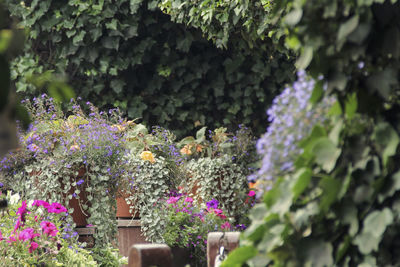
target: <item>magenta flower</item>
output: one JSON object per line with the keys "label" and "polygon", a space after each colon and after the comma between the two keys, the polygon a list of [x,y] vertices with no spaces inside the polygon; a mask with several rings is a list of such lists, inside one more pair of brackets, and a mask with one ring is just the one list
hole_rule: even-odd
{"label": "magenta flower", "polygon": [[230,229],[231,228],[231,224],[230,226],[229,222],[225,222],[225,223],[221,225],[221,229]]}
{"label": "magenta flower", "polygon": [[44,233],[45,233],[49,236],[56,236],[56,235],[58,232],[57,227],[52,223],[48,221],[42,221],[40,224]]}
{"label": "magenta flower", "polygon": [[187,197],[185,198],[185,202],[193,203],[191,202],[193,202],[193,198]]}
{"label": "magenta flower", "polygon": [[31,242],[30,245],[29,249],[29,253],[31,253],[38,248],[39,245],[35,242]]}
{"label": "magenta flower", "polygon": [[47,202],[42,200],[34,200],[32,206],[36,206],[40,207],[38,206],[44,206],[42,207],[47,208],[51,205]]}
{"label": "magenta flower", "polygon": [[18,230],[20,228],[21,224],[20,220],[18,219],[16,223],[14,228],[14,232]]}
{"label": "magenta flower", "polygon": [[255,196],[255,191],[251,190],[248,194],[248,196],[252,197]]}
{"label": "magenta flower", "polygon": [[58,214],[62,212],[67,212],[67,210],[64,206],[57,202],[52,203],[48,208],[47,206],[47,209],[49,213],[54,213]]}
{"label": "magenta flower", "polygon": [[172,204],[177,202],[178,201],[180,197],[170,197],[167,201],[168,204]]}
{"label": "magenta flower", "polygon": [[26,201],[22,201],[22,204],[20,208],[18,208],[17,214],[18,214],[21,221],[24,222],[25,222],[25,214],[28,212],[26,208],[27,208],[27,206]]}
{"label": "magenta flower", "polygon": [[39,236],[41,235],[37,233],[34,233],[34,229],[32,228],[27,228],[25,229],[24,230],[20,232],[19,236],[19,240],[24,241],[28,240],[32,240],[34,237]]}

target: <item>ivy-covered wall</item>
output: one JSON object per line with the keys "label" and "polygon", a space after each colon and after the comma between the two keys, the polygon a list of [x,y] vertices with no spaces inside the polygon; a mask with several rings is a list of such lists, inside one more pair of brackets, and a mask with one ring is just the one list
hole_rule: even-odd
{"label": "ivy-covered wall", "polygon": [[84,100],[90,100],[100,107],[116,106],[125,111],[130,118],[142,117],[147,124],[152,125],[158,124],[173,130],[180,134],[186,133],[200,125],[214,127],[244,123],[259,131],[266,130],[261,122],[265,121],[265,110],[284,82],[291,80],[294,68],[288,57],[277,52],[269,41],[259,42],[250,48],[245,42],[238,42],[224,50],[217,48],[203,37],[200,31],[171,21],[170,17],[162,13],[158,8],[159,1],[126,0],[116,1],[104,0],[82,1],[73,0],[65,1],[24,1],[8,0],[7,3],[12,14],[18,18],[23,26],[29,29],[29,41],[24,54],[14,61],[13,72],[18,92],[25,95],[34,95],[40,92],[27,82],[29,75],[50,70],[56,73],[67,73],[70,83]]}

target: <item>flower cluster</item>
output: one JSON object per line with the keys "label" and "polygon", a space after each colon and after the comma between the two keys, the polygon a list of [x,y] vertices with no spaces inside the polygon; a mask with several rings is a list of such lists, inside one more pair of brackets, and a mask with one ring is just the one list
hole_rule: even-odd
{"label": "flower cluster", "polygon": [[167,199],[161,206],[166,206],[167,218],[166,225],[164,231],[163,237],[165,241],[169,246],[189,249],[194,260],[194,266],[200,265],[203,263],[207,245],[207,236],[209,232],[216,231],[228,231],[233,230],[233,228],[222,210],[218,208],[219,202],[214,199],[206,203],[206,207],[200,207],[193,202],[193,199],[185,194],[175,194]]}
{"label": "flower cluster", "polygon": [[294,167],[294,160],[298,155],[302,153],[302,149],[298,146],[299,142],[310,133],[313,127],[317,124],[322,124],[326,122],[327,118],[326,114],[333,105],[335,100],[333,97],[326,97],[323,99],[312,108],[309,105],[310,98],[313,92],[316,82],[314,79],[307,77],[305,71],[298,71],[298,80],[291,86],[286,87],[281,94],[274,99],[272,105],[267,112],[270,124],[266,132],[257,142],[256,146],[258,154],[262,157],[262,163],[260,169],[254,174],[248,177],[251,182],[257,180],[257,187],[262,192],[270,189],[272,182],[279,176],[286,172],[292,171]]}
{"label": "flower cluster", "polygon": [[33,264],[50,263],[57,260],[58,255],[63,246],[67,247],[79,249],[75,239],[62,237],[64,230],[62,226],[65,222],[66,208],[59,203],[50,203],[41,200],[37,200],[27,203],[27,201],[18,201],[19,197],[17,194],[12,196],[9,192],[7,197],[10,204],[8,216],[0,216],[0,260],[10,258],[14,260],[14,264],[22,262],[29,265]]}

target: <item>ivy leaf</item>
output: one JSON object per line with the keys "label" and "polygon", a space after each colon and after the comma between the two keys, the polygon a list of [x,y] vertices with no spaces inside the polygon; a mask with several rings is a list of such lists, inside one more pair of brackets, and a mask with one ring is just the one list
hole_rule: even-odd
{"label": "ivy leaf", "polygon": [[126,82],[120,79],[115,79],[111,81],[110,85],[112,89],[115,93],[120,93],[122,92],[124,87],[126,84]]}
{"label": "ivy leaf", "polygon": [[350,96],[349,94],[345,102],[345,114],[348,119],[352,119],[354,116],[357,110],[358,103],[357,101],[357,97],[356,93],[352,93]]}
{"label": "ivy leaf", "polygon": [[287,25],[292,26],[296,25],[301,19],[303,14],[303,10],[298,8],[299,9],[295,9],[290,12],[284,17],[284,21]]}
{"label": "ivy leaf", "polygon": [[358,25],[359,21],[359,17],[358,15],[354,15],[353,17],[348,20],[344,23],[342,23],[339,29],[337,39],[338,41],[343,39],[345,38],[351,33],[355,30]]}
{"label": "ivy leaf", "polygon": [[367,80],[366,84],[368,88],[372,91],[376,91],[385,99],[389,99],[391,90],[391,86],[393,86],[397,85],[397,71],[391,68],[387,68],[382,71],[371,75]]}
{"label": "ivy leaf", "polygon": [[389,225],[393,222],[393,216],[392,212],[389,208],[385,208],[381,211],[374,211],[367,216],[364,221],[364,225],[363,232],[368,232],[372,234],[374,236],[378,238],[379,237],[381,238],[387,227]]}
{"label": "ivy leaf", "polygon": [[366,255],[370,254],[373,250],[376,251],[378,250],[378,247],[381,239],[374,236],[370,233],[365,233],[365,232],[360,234],[354,239],[353,244],[357,245],[359,249],[362,254]]}
{"label": "ivy leaf", "polygon": [[138,9],[139,9],[140,5],[142,2],[142,0],[130,0],[130,13],[133,14],[137,13]]}
{"label": "ivy leaf", "polygon": [[373,137],[376,141],[379,147],[382,157],[383,166],[385,167],[387,164],[389,157],[395,155],[400,140],[395,130],[389,124],[385,122],[382,122],[377,125],[376,125]]}
{"label": "ivy leaf", "polygon": [[310,63],[313,57],[313,48],[310,46],[305,46],[302,50],[301,55],[298,59],[295,64],[298,70],[299,69],[306,69]]}
{"label": "ivy leaf", "polygon": [[326,212],[333,203],[337,199],[341,186],[341,181],[328,176],[326,176],[321,179],[319,185],[323,190],[323,192],[320,203],[320,208],[321,210]]}
{"label": "ivy leaf", "polygon": [[336,162],[341,153],[341,149],[337,148],[333,142],[328,138],[324,137],[319,139],[315,142],[313,146],[312,151],[315,156],[315,161],[328,173],[332,171],[336,164]]}
{"label": "ivy leaf", "polygon": [[333,248],[331,244],[327,242],[320,240],[311,239],[304,243],[306,244],[302,244],[301,249],[305,255],[306,257],[306,261],[304,265],[305,266],[322,267],[329,266],[333,266],[334,261],[333,260],[332,254],[333,252]]}
{"label": "ivy leaf", "polygon": [[86,33],[86,31],[82,30],[78,32],[78,34],[74,36],[73,41],[72,41],[74,45],[79,45],[80,42],[84,40],[83,39]]}
{"label": "ivy leaf", "polygon": [[311,178],[312,172],[310,168],[303,168],[296,172],[294,180],[296,181],[293,187],[292,188],[293,194],[293,198],[294,200],[306,189],[309,184],[311,180]]}

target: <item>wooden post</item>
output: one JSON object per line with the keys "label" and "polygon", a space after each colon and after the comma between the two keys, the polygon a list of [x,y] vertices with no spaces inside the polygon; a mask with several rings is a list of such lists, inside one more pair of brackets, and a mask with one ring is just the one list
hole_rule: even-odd
{"label": "wooden post", "polygon": [[164,267],[172,267],[172,258],[171,249],[165,244],[136,244],[131,247],[129,253],[128,267],[147,267],[151,266]]}
{"label": "wooden post", "polygon": [[224,236],[222,232],[211,232],[208,234],[207,241],[207,261],[208,267],[214,267],[215,258],[219,254],[219,250],[221,246],[224,246],[225,251],[229,253],[231,251],[239,246],[239,242],[240,232],[226,232]]}

